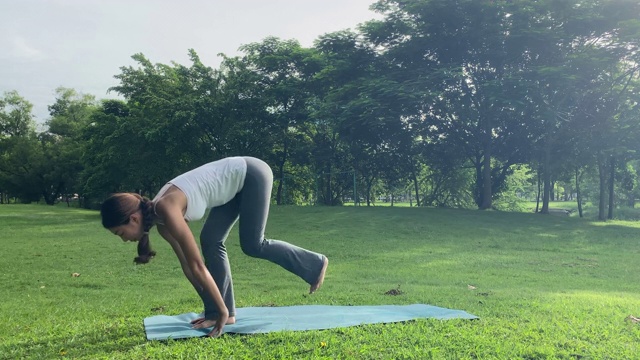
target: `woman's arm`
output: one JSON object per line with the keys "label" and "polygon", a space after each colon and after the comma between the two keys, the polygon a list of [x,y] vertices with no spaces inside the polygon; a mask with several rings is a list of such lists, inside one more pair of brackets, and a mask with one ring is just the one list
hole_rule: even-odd
{"label": "woman's arm", "polygon": [[[189,268],[181,248],[178,243],[169,232],[164,225],[159,224],[157,227],[161,236],[168,241],[179,260],[183,272],[200,297],[204,305],[205,317],[199,319],[197,320],[203,319],[212,312],[217,312],[210,298],[205,294],[202,286],[197,281]],[[192,323],[196,322],[195,319]]]}
{"label": "woman's arm", "polygon": [[198,293],[198,294],[202,294],[203,288],[198,282],[191,271],[188,265],[185,257],[179,244],[173,237],[167,228],[163,225],[159,225],[157,226],[159,234],[168,241],[175,253],[179,260],[182,269],[184,274]]}
{"label": "woman's arm", "polygon": [[[202,258],[194,237],[186,222],[183,217],[182,210],[174,201],[161,201],[155,206],[158,214],[164,222],[163,230],[158,229],[168,235],[166,239],[170,242],[181,262],[183,270],[196,289],[202,289],[202,294],[211,298],[218,310],[218,318],[215,326],[209,335],[212,336],[221,334],[222,329],[227,321],[229,314],[222,297],[214,280],[207,269]],[[187,270],[192,276],[190,279]],[[184,270],[186,266],[187,271]]]}

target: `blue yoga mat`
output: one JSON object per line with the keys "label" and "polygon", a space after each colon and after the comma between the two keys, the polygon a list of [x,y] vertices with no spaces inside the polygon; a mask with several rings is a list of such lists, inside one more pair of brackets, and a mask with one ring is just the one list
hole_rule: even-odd
{"label": "blue yoga mat", "polygon": [[[351,306],[304,305],[300,306],[276,307],[249,307],[236,309],[237,323],[223,327],[224,333],[254,334],[286,330],[292,331],[328,329],[366,324],[400,322],[421,318],[448,319],[458,318],[465,319],[477,319],[477,317],[464,311],[448,309],[424,304],[414,304],[412,305]],[[190,321],[199,317],[197,313],[187,313],[173,316],[161,315],[144,318],[144,324],[147,340],[163,340],[205,336],[211,329],[192,329]]]}

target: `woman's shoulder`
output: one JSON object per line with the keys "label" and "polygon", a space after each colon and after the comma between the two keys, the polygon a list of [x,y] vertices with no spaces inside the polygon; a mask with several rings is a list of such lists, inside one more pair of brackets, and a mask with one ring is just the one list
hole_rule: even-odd
{"label": "woman's shoulder", "polygon": [[167,184],[170,185],[160,196],[156,196],[154,200],[154,210],[157,216],[162,219],[169,214],[175,213],[177,209],[182,213],[184,213],[184,209],[186,208],[187,200],[186,196],[179,188],[171,184]]}

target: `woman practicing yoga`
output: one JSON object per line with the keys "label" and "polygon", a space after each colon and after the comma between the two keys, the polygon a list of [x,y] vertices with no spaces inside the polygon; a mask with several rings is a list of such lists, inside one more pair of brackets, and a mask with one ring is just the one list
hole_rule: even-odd
{"label": "woman practicing yoga", "polygon": [[[148,236],[150,228],[156,225],[161,236],[169,242],[180,262],[183,272],[201,297],[204,305],[204,317],[192,321],[193,328],[200,329],[214,327],[208,336],[219,336],[225,324],[235,324],[235,305],[231,273],[224,243],[234,223],[239,219],[239,235],[241,248],[246,255],[268,260],[283,267],[310,284],[310,293],[315,292],[323,282],[328,263],[327,257],[281,241],[264,239],[264,234],[269,208],[273,177],[270,167],[264,161],[251,157],[231,157],[209,163],[178,176],[164,185],[152,201],[134,193],[116,193],[105,200],[101,207],[102,225],[123,240],[138,242],[138,255],[135,259],[135,263],[147,263],[156,253],[151,249]],[[207,209],[211,209],[200,235],[203,260],[193,234],[186,222],[201,219]]]}

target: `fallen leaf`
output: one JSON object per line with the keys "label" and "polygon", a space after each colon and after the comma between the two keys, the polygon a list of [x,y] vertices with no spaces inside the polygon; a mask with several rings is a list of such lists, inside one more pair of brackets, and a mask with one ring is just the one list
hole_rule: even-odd
{"label": "fallen leaf", "polygon": [[79,277],[80,275],[80,273],[72,273],[72,277]]}
{"label": "fallen leaf", "polygon": [[476,288],[476,286],[470,285],[468,285],[468,289],[471,290],[475,290]]}
{"label": "fallen leaf", "polygon": [[625,320],[631,321],[633,323],[638,323],[640,322],[640,318],[633,316],[634,315],[629,315]]}
{"label": "fallen leaf", "polygon": [[157,307],[151,308],[151,311],[158,312],[160,312],[164,310],[165,308],[164,306],[161,306]]}
{"label": "fallen leaf", "polygon": [[43,286],[40,286],[40,290],[41,289],[45,288],[44,284]]}

